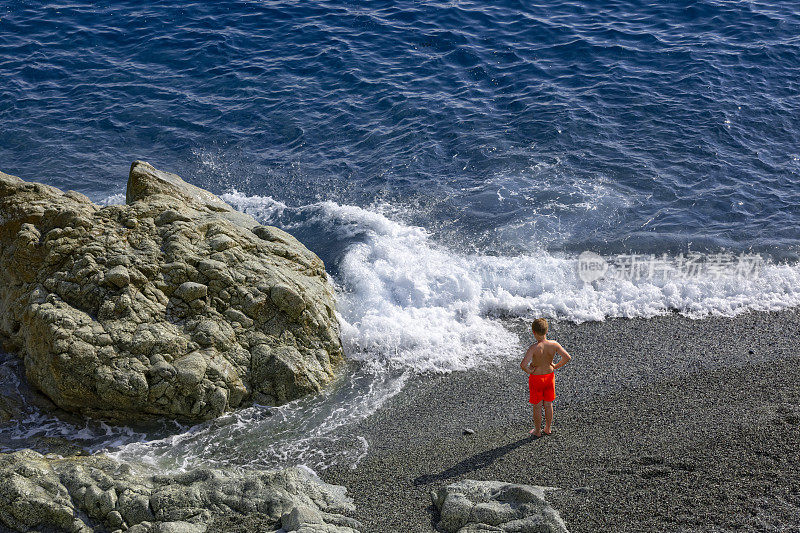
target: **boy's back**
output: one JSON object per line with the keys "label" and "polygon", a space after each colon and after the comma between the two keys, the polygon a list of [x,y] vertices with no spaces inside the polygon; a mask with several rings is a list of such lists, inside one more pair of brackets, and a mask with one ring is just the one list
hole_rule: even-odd
{"label": "boy's back", "polygon": [[544,339],[531,345],[527,350],[526,357],[529,361],[528,365],[531,370],[531,374],[538,375],[547,374],[553,371],[553,360],[557,351],[560,346],[557,342],[548,339]]}

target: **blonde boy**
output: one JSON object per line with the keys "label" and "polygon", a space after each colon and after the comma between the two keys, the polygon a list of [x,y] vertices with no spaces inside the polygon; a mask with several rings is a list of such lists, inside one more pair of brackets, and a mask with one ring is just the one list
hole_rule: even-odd
{"label": "blonde boy", "polygon": [[[547,339],[548,324],[545,318],[538,318],[532,324],[532,331],[536,342],[528,348],[520,366],[529,376],[528,380],[530,397],[529,401],[533,406],[533,414],[534,428],[530,432],[536,439],[542,435],[541,424],[542,419],[541,408],[543,403],[545,415],[544,435],[550,435],[552,431],[553,411],[553,402],[555,398],[555,386],[554,371],[559,369],[568,363],[572,358],[558,342]],[[556,354],[560,356],[559,362],[554,365],[553,361]]]}

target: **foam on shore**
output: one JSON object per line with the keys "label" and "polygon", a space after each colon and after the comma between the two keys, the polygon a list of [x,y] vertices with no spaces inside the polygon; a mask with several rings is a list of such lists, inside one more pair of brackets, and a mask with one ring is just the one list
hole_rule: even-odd
{"label": "foam on shore", "polygon": [[235,192],[222,196],[227,202],[265,222],[293,231],[312,225],[324,232],[330,241],[349,242],[338,257],[334,269],[343,339],[351,358],[381,361],[385,366],[409,368],[418,371],[450,371],[480,366],[517,353],[518,338],[503,326],[501,317],[554,317],[576,322],[599,321],[612,317],[652,317],[676,311],[694,319],[710,315],[733,316],[748,310],[778,310],[800,305],[800,266],[764,263],[756,274],[747,277],[728,272],[680,277],[638,279],[608,278],[586,283],[578,277],[576,257],[542,253],[510,257],[461,253],[437,244],[425,228],[404,224],[385,215],[387,205],[372,210],[328,201],[294,208],[265,196],[246,196]]}

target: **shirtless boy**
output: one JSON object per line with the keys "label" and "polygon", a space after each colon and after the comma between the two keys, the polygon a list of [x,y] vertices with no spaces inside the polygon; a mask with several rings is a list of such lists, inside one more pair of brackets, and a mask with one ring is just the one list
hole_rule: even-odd
{"label": "shirtless boy", "polygon": [[[541,437],[541,408],[544,404],[545,420],[544,434],[550,436],[553,417],[553,402],[555,398],[555,390],[554,371],[559,369],[568,363],[571,358],[567,352],[559,343],[546,338],[548,327],[547,319],[539,318],[532,323],[532,330],[536,342],[529,347],[520,365],[521,369],[530,375],[528,380],[530,396],[529,402],[533,405],[533,411],[534,429],[529,432],[536,438]],[[559,354],[560,359],[554,366],[553,361],[555,354]]]}

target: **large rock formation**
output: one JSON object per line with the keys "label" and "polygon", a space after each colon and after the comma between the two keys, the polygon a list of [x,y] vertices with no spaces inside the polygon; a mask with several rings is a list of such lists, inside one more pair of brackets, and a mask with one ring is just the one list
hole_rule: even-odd
{"label": "large rock formation", "polygon": [[132,164],[127,189],[127,205],[99,207],[84,196],[0,173],[0,333],[5,349],[23,356],[27,379],[64,410],[118,419],[134,418],[144,414],[207,419],[252,400],[267,404],[280,404],[318,390],[331,381],[343,357],[334,310],[334,297],[321,260],[293,237],[277,228],[259,225],[252,217],[235,211],[218,197],[140,161]]}
{"label": "large rock formation", "polygon": [[545,496],[546,487],[523,485],[492,481],[463,480],[452,484],[431,493],[433,503],[440,511],[440,519],[437,525],[438,530],[449,533],[465,533],[489,531],[528,533],[568,533],[565,525],[558,512],[547,503]]}
{"label": "large rock formation", "polygon": [[269,472],[251,472],[235,474],[205,469],[170,475],[145,474],[128,465],[103,456],[57,458],[44,456],[29,450],[0,455],[0,523],[16,531],[42,530],[87,533],[94,531],[127,531],[131,533],[173,533],[281,531],[307,533],[357,533],[359,522],[340,514],[354,509],[343,487],[326,484],[298,469]]}

